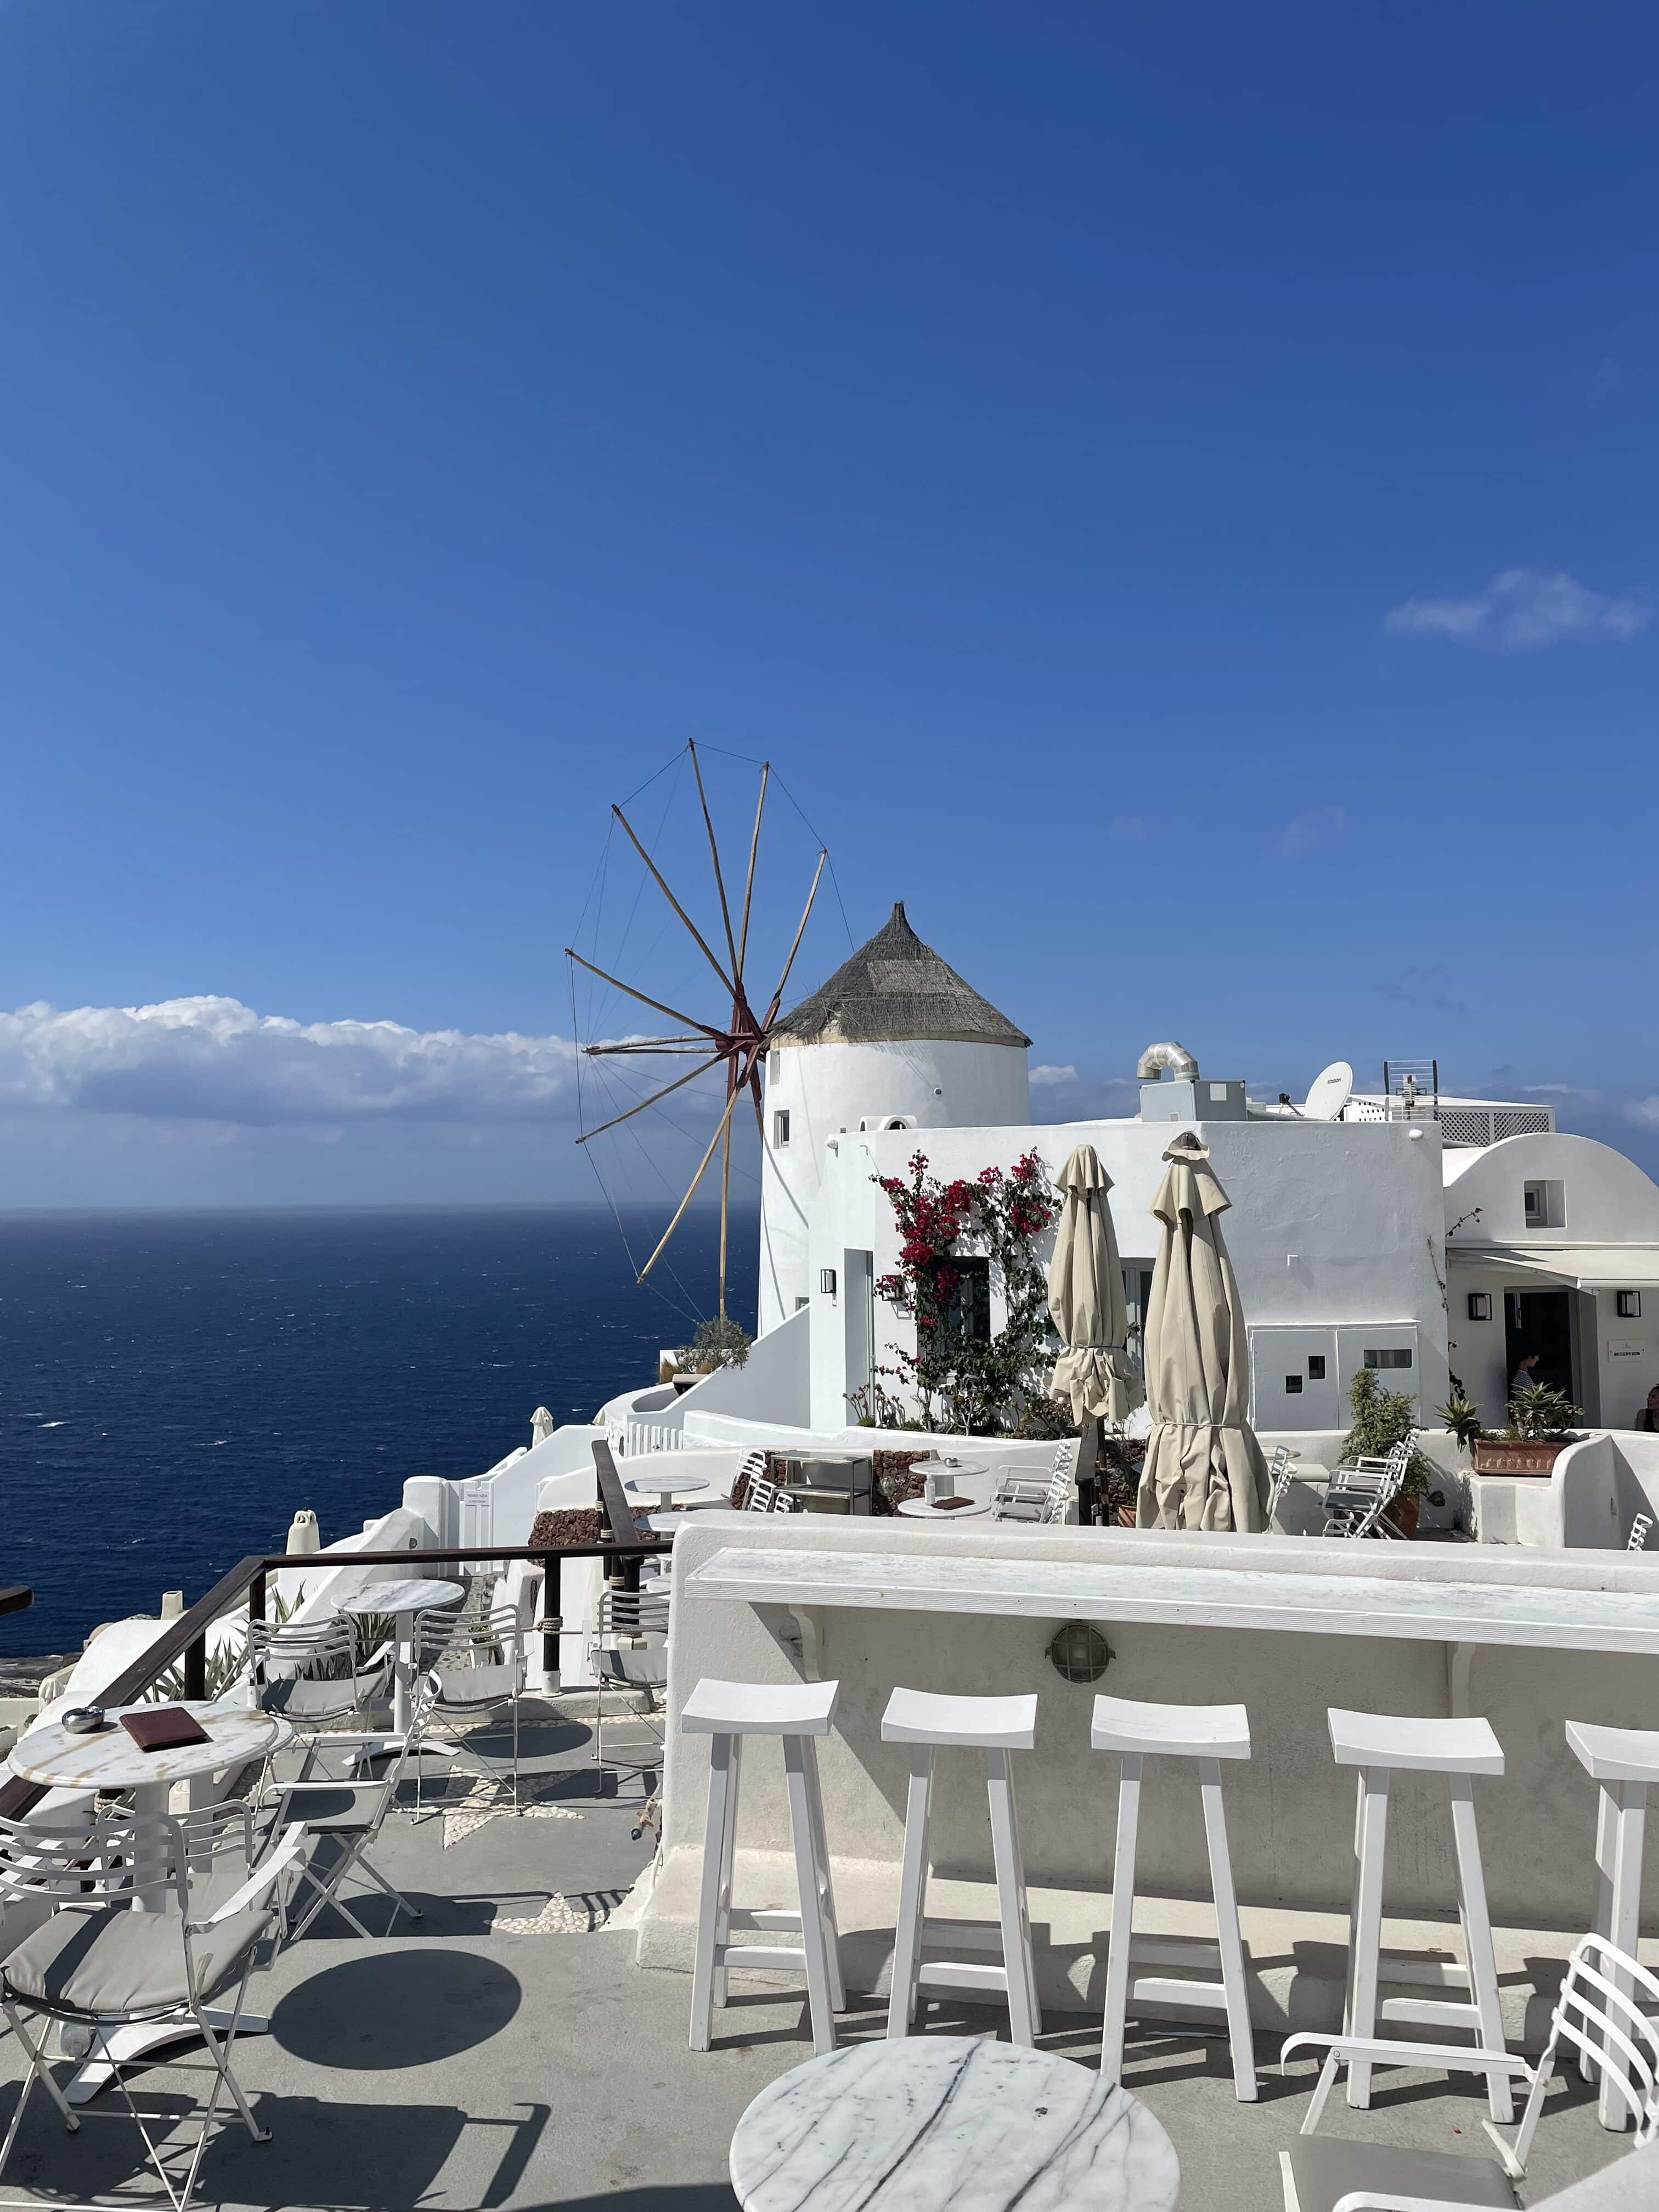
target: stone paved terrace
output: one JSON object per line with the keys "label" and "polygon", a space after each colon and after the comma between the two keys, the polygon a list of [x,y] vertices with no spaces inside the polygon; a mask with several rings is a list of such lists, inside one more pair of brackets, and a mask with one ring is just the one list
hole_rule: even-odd
{"label": "stone paved terrace", "polygon": [[[653,1838],[630,1838],[656,1773],[623,1768],[599,1790],[584,1699],[526,1708],[525,1746],[536,1810],[477,1822],[469,1808],[389,1822],[379,1856],[384,1869],[424,1911],[419,1925],[366,1944],[325,1918],[254,1984],[251,2003],[271,2015],[271,2033],[239,2045],[238,2073],[274,2140],[256,2148],[238,2123],[222,2129],[204,2163],[198,2203],[235,2208],[342,2208],[342,2212],[520,2212],[556,2206],[579,2212],[728,2212],[728,2140],[746,2104],[768,2081],[811,2055],[801,1996],[756,1991],[717,2016],[717,2048],[699,2057],[687,2048],[688,1980],[635,1967],[632,1934],[607,1922],[651,1856]],[[1224,2045],[1184,2031],[1139,2032],[1133,2024],[1125,2080],[1170,2130],[1182,2165],[1182,2212],[1279,2212],[1277,2151],[1294,2136],[1306,2107],[1312,2069],[1281,2081],[1269,2038],[1259,2039],[1263,2094],[1253,2108],[1234,2101]],[[38,2090],[0,2193],[0,2205],[161,2204],[129,2122],[89,2124],[71,2138]],[[1355,2115],[1335,2100],[1321,2131],[1456,2151],[1481,2149],[1482,2099],[1474,2087],[1448,2092],[1443,2075],[1382,2075],[1370,2114]],[[1622,2140],[1604,2135],[1576,2074],[1552,2091],[1522,2200],[1530,2204],[1622,2155]],[[1053,2022],[1044,2046],[1093,2067],[1099,2021],[1078,2016]],[[926,2017],[935,2032],[996,2034],[997,2012],[936,2003]],[[9,2121],[22,2068],[10,2037],[0,2037],[0,2127]],[[201,2076],[141,2075],[145,2106],[167,2107]],[[881,2036],[885,2008],[874,2004],[843,2017],[846,2039]],[[634,1723],[613,1732],[607,1709],[606,1754],[648,1751]],[[1626,2200],[1659,2203],[1659,2148]],[[390,1911],[378,1899],[362,1910],[377,1931]]]}

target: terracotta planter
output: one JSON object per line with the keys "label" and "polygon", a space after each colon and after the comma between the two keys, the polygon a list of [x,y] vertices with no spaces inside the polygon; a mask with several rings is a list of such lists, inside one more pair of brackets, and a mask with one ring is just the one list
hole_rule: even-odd
{"label": "terracotta planter", "polygon": [[1408,1539],[1415,1537],[1420,1516],[1422,1499],[1418,1496],[1397,1498],[1387,1510],[1387,1516],[1402,1537]]}
{"label": "terracotta planter", "polygon": [[1137,1526],[1137,1508],[1133,1504],[1119,1505],[1115,1510],[1115,1525],[1132,1528]]}
{"label": "terracotta planter", "polygon": [[1534,1476],[1549,1477],[1558,1456],[1572,1439],[1542,1441],[1487,1438],[1476,1441],[1473,1446],[1473,1468],[1477,1475]]}

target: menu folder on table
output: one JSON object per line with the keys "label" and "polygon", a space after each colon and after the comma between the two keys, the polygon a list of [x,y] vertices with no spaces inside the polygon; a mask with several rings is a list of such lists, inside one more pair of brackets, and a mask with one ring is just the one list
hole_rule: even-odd
{"label": "menu folder on table", "polygon": [[152,1752],[212,1741],[196,1717],[183,1707],[173,1706],[123,1714],[120,1717],[122,1726],[142,1751]]}

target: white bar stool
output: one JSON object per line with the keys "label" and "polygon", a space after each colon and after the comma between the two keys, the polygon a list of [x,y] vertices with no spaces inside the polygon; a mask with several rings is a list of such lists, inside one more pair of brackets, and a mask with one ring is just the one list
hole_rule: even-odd
{"label": "white bar stool", "polygon": [[[1254,2102],[1258,2088],[1242,1943],[1220,1786],[1220,1759],[1251,1757],[1248,1714],[1243,1705],[1182,1705],[1132,1701],[1100,1695],[1094,1700],[1091,1741],[1093,1749],[1119,1753],[1121,1767],[1101,2065],[1102,2080],[1116,2083],[1121,2077],[1127,2008],[1131,2001],[1220,2007],[1225,2012],[1237,2100]],[[1197,1759],[1217,1924],[1220,1981],[1130,1974],[1134,1949],[1152,1964],[1187,1964],[1188,1945],[1133,1939],[1139,1805],[1143,1760],[1147,1755]]]}
{"label": "white bar stool", "polygon": [[[1030,2048],[1041,2029],[1024,1881],[1007,1753],[1034,1747],[1036,1695],[1000,1697],[948,1695],[895,1688],[881,1722],[883,1740],[912,1746],[888,2032],[890,2038],[904,2038],[915,2021],[921,1984],[1002,1994],[1009,2008],[1011,2042]],[[923,1942],[948,1940],[967,1948],[994,1946],[999,1938],[981,1923],[925,1918],[932,1775],[935,1748],[961,1746],[983,1753],[998,1899],[1001,1965],[958,1960],[921,1961]]]}
{"label": "white bar stool", "polygon": [[[1605,1727],[1570,1721],[1565,1726],[1567,1743],[1589,1776],[1600,1784],[1595,1851],[1596,1886],[1593,1931],[1634,1959],[1638,1954],[1647,1789],[1659,1781],[1659,1732]],[[1598,2112],[1602,2127],[1620,2132],[1631,2123],[1629,2112],[1604,2076]],[[1588,2053],[1581,2054],[1581,2071],[1588,2080],[1595,2070]]]}
{"label": "white bar stool", "polygon": [[[1499,2052],[1505,2048],[1493,1944],[1473,1800],[1472,1777],[1503,1775],[1505,1755],[1486,1717],[1437,1718],[1391,1716],[1328,1709],[1328,1720],[1336,1762],[1358,1769],[1345,2032],[1358,2037],[1374,2037],[1377,2018],[1472,2029],[1483,2047]],[[1390,1773],[1395,1770],[1443,1773],[1449,1778],[1459,1910],[1467,1964],[1422,1961],[1391,1954],[1384,1970],[1380,1946],[1383,1872]],[[1378,2002],[1378,1978],[1434,1989],[1463,1989],[1470,1993],[1462,1999],[1393,1997]],[[1508,2123],[1514,2116],[1509,2077],[1488,2075],[1489,2109],[1494,2122]],[[1348,2068],[1347,2102],[1356,2109],[1369,2109],[1371,2066],[1357,2059]]]}
{"label": "white bar stool", "polygon": [[[682,1732],[711,1736],[710,1786],[693,1980],[690,2047],[700,2051],[710,2048],[714,2007],[726,2004],[728,1967],[805,1973],[815,2051],[820,2056],[836,2048],[834,2013],[846,2004],[814,1740],[830,1734],[840,1686],[837,1681],[766,1685],[706,1679],[700,1680],[681,1711]],[[782,1741],[799,1908],[738,1908],[732,1905],[737,1813],[744,1740],[767,1735]],[[799,1930],[800,1948],[732,1944],[732,1929]]]}

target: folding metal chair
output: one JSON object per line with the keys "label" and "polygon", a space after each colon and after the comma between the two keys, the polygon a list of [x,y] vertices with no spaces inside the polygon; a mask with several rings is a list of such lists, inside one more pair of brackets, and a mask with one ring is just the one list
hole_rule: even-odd
{"label": "folding metal chair", "polygon": [[1080,1438],[1068,1438],[1057,1443],[1046,1478],[1015,1469],[1004,1474],[994,1498],[993,1516],[994,1521],[1057,1524],[1064,1522],[1070,1509],[1075,1468],[1081,1448]]}
{"label": "folding metal chair", "polygon": [[[262,1802],[277,1828],[298,1823],[307,1838],[333,1841],[338,1854],[328,1869],[319,1874],[313,1855],[298,1862],[299,1880],[316,1893],[301,1919],[292,1929],[287,1940],[298,1941],[325,1908],[331,1906],[361,1937],[370,1934],[346,1904],[341,1892],[349,1875],[366,1879],[394,1903],[388,1934],[401,1910],[416,1920],[423,1916],[374,1866],[367,1856],[394,1802],[408,1759],[417,1753],[441,1687],[435,1676],[429,1674],[418,1680],[411,1698],[410,1726],[389,1771],[379,1779],[343,1781],[307,1773],[275,1784]],[[327,1740],[332,1745],[359,1745],[371,1751],[384,1741],[381,1737],[337,1735]]]}
{"label": "folding metal chair", "polygon": [[[72,2134],[82,2122],[52,2075],[43,2044],[24,2022],[29,2015],[90,2029],[95,2055],[101,2050],[174,2212],[187,2212],[222,2093],[227,2090],[255,2142],[270,2137],[256,2122],[230,2064],[248,1984],[263,1942],[279,1928],[271,1892],[303,1847],[303,1830],[293,1825],[257,1863],[254,1823],[248,1805],[231,1802],[179,1816],[124,1812],[88,1820],[75,1832],[58,1821],[7,1824],[0,1831],[0,1898],[47,1906],[52,1915],[0,1962],[0,2007],[27,2059],[27,2074],[0,2154],[0,2171],[11,2154],[35,2081],[41,2081]],[[177,2019],[191,2021],[208,2052],[209,2064],[147,2056],[143,2063],[181,2071],[211,2071],[215,2079],[181,2185],[175,2182],[148,2123],[174,2124],[173,2113],[140,2111],[106,2039],[118,2028]],[[207,2018],[208,2005],[234,1991],[222,2034]]]}
{"label": "folding metal chair", "polygon": [[1322,1499],[1327,1519],[1322,1533],[1327,1536],[1398,1539],[1401,1533],[1387,1519],[1387,1511],[1402,1489],[1414,1443],[1409,1437],[1395,1445],[1384,1457],[1359,1456],[1338,1467]]}
{"label": "folding metal chair", "polygon": [[290,1723],[302,1745],[314,1746],[319,1735],[344,1722],[366,1723],[370,1706],[386,1692],[393,1648],[386,1642],[364,1662],[358,1659],[355,1626],[349,1617],[338,1613],[314,1623],[252,1621],[247,1635],[247,1658],[255,1700],[265,1711],[278,1714]]}
{"label": "folding metal chair", "polygon": [[[451,1743],[455,1755],[485,1781],[497,1786],[501,1778],[471,1744],[471,1735],[485,1732],[479,1725],[506,1711],[511,1726],[511,1793],[514,1812],[519,1810],[519,1703],[526,1687],[526,1665],[519,1611],[512,1605],[500,1604],[477,1619],[425,1614],[417,1626],[416,1649],[418,1670],[437,1686],[427,1725]],[[416,1809],[421,1808],[422,1771],[416,1767]]]}
{"label": "folding metal chair", "polygon": [[602,1589],[591,1659],[596,1683],[595,1740],[597,1765],[603,1766],[603,1702],[605,1688],[642,1690],[654,1705],[656,1691],[665,1686],[671,1601],[665,1593],[628,1590],[608,1584]]}

